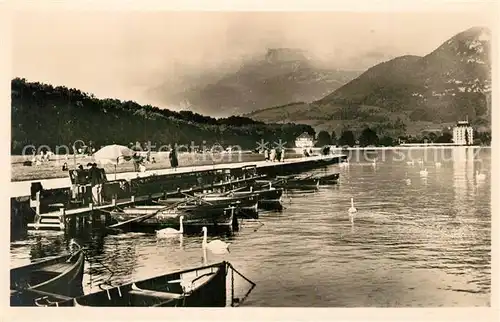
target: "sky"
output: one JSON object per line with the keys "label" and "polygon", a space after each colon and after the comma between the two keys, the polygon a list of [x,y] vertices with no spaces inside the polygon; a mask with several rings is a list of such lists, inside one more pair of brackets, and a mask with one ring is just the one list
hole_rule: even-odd
{"label": "sky", "polygon": [[286,47],[306,49],[318,62],[341,69],[365,70],[375,64],[405,54],[426,55],[455,34],[474,26],[492,27],[493,19],[491,11],[482,6],[471,6],[466,10],[394,13],[390,12],[215,12],[171,11],[117,11],[28,9],[20,9],[12,15],[12,75],[30,80],[78,88],[101,97],[114,97],[122,99],[134,99],[141,103],[159,103],[150,101],[145,93],[168,79],[181,78],[187,73],[202,73],[207,70],[237,65],[244,57],[264,53],[267,48]]}

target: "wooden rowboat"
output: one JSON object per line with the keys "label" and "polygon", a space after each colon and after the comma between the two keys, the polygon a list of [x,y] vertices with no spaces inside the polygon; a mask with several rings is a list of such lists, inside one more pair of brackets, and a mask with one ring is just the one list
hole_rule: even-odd
{"label": "wooden rowboat", "polygon": [[223,262],[214,264],[171,273],[111,288],[101,291],[72,299],[67,300],[56,303],[47,303],[46,306],[77,306],[100,307],[173,307],[177,306],[184,307],[225,307],[227,302],[226,293],[226,274],[229,263]]}
{"label": "wooden rowboat", "polygon": [[228,228],[232,227],[236,215],[238,210],[236,207],[224,207],[201,206],[190,211],[185,211],[177,209],[171,209],[158,212],[158,209],[141,209],[140,207],[134,208],[124,208],[128,211],[114,211],[110,213],[111,218],[117,222],[124,222],[140,216],[151,214],[152,216],[144,220],[130,223],[129,228],[134,230],[151,229],[157,230],[168,227],[179,229],[179,217],[184,216],[183,224],[186,231],[194,227],[207,226],[215,226]]}
{"label": "wooden rowboat", "polygon": [[84,263],[84,254],[83,250],[79,249],[77,251],[69,254],[42,259],[28,265],[11,269],[10,272],[10,290],[11,288],[10,300],[11,306],[35,306],[37,299],[47,297],[58,300],[83,295],[82,283]]}
{"label": "wooden rowboat", "polygon": [[271,184],[274,186],[283,188],[294,189],[300,189],[302,188],[307,189],[316,188],[322,185],[330,185],[338,183],[339,176],[341,175],[338,173],[327,175],[309,175],[305,177],[292,176],[288,177],[278,177],[276,181]]}

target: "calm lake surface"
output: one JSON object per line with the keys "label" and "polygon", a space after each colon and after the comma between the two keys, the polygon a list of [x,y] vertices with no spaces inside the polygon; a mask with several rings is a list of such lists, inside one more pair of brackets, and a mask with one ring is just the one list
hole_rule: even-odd
{"label": "calm lake surface", "polygon": [[[245,302],[243,306],[358,307],[386,307],[489,306],[491,287],[491,248],[490,167],[491,149],[463,148],[448,149],[391,150],[371,152],[366,157],[378,159],[374,168],[361,152],[351,152],[350,167],[332,166],[314,171],[341,172],[340,182],[337,186],[321,187],[317,192],[299,191],[290,192],[283,202],[285,209],[279,212],[261,212],[259,220],[245,220],[234,236],[208,237],[231,240],[230,254],[224,255],[208,254],[208,262],[227,261],[257,285]],[[155,235],[136,233],[105,235],[100,229],[91,227],[71,237],[62,232],[30,232],[26,238],[11,243],[11,267],[26,264],[33,258],[57,254],[65,249],[69,238],[74,237],[91,248],[85,269],[84,288],[86,292],[98,291],[98,284],[107,280],[114,285],[160,274],[168,271],[198,266],[202,263],[201,236],[188,236],[171,241],[157,239]],[[241,278],[236,278],[236,296],[242,296],[250,286]],[[348,213],[351,196],[358,211],[351,224]],[[474,176],[478,170],[486,174],[486,180],[478,182]],[[420,178],[419,170],[427,167],[428,179]],[[435,167],[435,158],[441,163],[441,167]],[[406,163],[411,159],[415,160],[414,166]],[[409,186],[404,178],[411,178]],[[418,160],[424,158],[423,166]]]}

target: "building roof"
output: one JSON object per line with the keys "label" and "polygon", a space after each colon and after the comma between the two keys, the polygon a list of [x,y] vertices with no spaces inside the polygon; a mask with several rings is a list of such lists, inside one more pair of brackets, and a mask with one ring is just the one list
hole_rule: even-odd
{"label": "building roof", "polygon": [[313,139],[313,138],[309,133],[305,132],[304,132],[295,139],[302,139],[300,138],[307,139]]}

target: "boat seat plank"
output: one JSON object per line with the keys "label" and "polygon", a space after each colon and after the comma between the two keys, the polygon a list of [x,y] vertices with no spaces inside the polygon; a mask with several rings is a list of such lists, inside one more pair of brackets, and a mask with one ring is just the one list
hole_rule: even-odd
{"label": "boat seat plank", "polygon": [[133,289],[127,293],[131,295],[136,295],[150,297],[158,298],[166,300],[177,299],[181,298],[182,296],[181,294],[166,292],[153,291],[149,290],[140,289]]}
{"label": "boat seat plank", "polygon": [[68,269],[68,263],[56,263],[51,265],[45,266],[43,266],[37,269],[37,271],[53,272],[57,273],[61,273]]}

